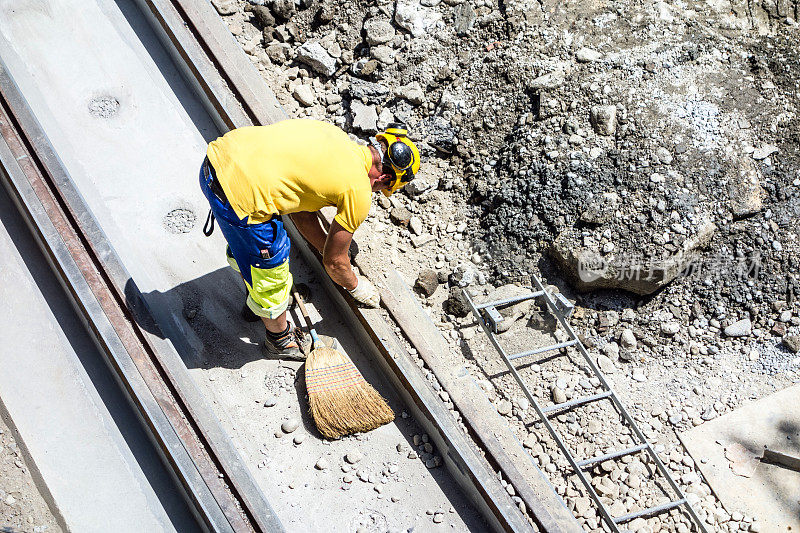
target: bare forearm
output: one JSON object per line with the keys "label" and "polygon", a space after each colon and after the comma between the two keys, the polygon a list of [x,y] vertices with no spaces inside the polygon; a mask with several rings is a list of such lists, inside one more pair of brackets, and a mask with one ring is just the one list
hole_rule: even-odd
{"label": "bare forearm", "polygon": [[355,288],[357,284],[357,279],[348,262],[325,262],[325,267],[328,274],[334,282],[346,289],[351,290]]}
{"label": "bare forearm", "polygon": [[305,239],[321,253],[323,252],[327,236],[321,225],[318,217],[316,213],[308,212],[297,212],[290,215],[291,219]]}

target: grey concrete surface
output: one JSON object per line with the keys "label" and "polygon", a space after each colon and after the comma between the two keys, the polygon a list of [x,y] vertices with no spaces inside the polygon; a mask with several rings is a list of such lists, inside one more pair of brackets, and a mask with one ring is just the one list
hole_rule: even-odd
{"label": "grey concrete surface", "polygon": [[[214,409],[285,526],[292,531],[348,531],[373,524],[394,528],[482,530],[486,527],[443,468],[427,469],[422,461],[396,449],[422,431],[413,419],[401,417],[403,405],[355,340],[296,253],[291,256],[296,279],[312,285],[311,308],[319,333],[335,336],[368,380],[386,397],[398,415],[396,422],[365,435],[331,443],[321,440],[308,417],[300,365],[263,358],[263,327],[242,322],[238,314],[245,295],[239,278],[226,264],[220,231],[206,239],[200,231],[208,206],[198,187],[197,175],[207,142],[219,134],[152,33],[137,14],[132,1],[30,0],[0,0],[0,54],[91,210],[141,292],[158,325],[180,353],[197,384],[207,392]],[[377,482],[343,481],[344,454],[356,447],[366,456],[356,469]],[[303,445],[274,435],[288,417],[302,419]],[[294,376],[292,389],[276,387],[287,372]],[[322,472],[314,467],[319,458],[326,457],[333,467]],[[433,510],[446,515],[441,525],[433,525]],[[264,399],[276,394],[277,405],[265,410]]]}
{"label": "grey concrete surface", "polygon": [[34,466],[46,498],[54,500],[63,526],[72,531],[196,531],[197,525],[126,400],[89,335],[85,330],[4,189],[0,187],[0,302],[0,370],[0,399]]}
{"label": "grey concrete surface", "polygon": [[[797,531],[800,527],[800,472],[783,466],[762,462],[763,450],[767,448],[796,457],[800,457],[800,385],[794,385],[698,426],[679,435],[681,440],[718,498],[729,511],[738,511],[757,517],[762,531]],[[725,452],[732,447],[746,450],[744,459],[750,458],[750,465],[742,465],[738,471],[750,476],[737,475],[733,470],[729,455],[739,462],[741,453],[735,456]]]}

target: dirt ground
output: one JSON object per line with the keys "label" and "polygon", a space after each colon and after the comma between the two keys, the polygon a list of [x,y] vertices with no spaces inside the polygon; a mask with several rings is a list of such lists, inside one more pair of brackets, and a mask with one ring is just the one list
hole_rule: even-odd
{"label": "dirt ground", "polygon": [[4,419],[0,416],[0,530],[4,533],[30,532],[34,533],[53,532],[60,532],[61,529],[35,484],[22,453]]}
{"label": "dirt ground", "polygon": [[[314,1],[215,0],[214,5],[291,116],[330,120],[362,140],[395,119],[407,123],[423,154],[424,165],[415,182],[390,198],[375,198],[370,217],[356,235],[363,259],[384,268],[396,268],[419,291],[421,303],[474,372],[475,377],[588,530],[599,529],[598,516],[577,484],[561,474],[566,464],[540,426],[513,381],[497,375],[497,360],[455,295],[464,287],[481,300],[506,283],[525,283],[531,271],[558,288],[577,305],[572,324],[710,529],[760,531],[758,519],[720,505],[675,434],[800,381],[800,238],[800,146],[798,142],[800,5],[796,2],[526,2],[483,0]],[[569,399],[597,385],[561,357],[525,367],[541,401],[551,402],[554,386]],[[608,476],[623,492],[604,495],[626,513],[658,500],[642,484],[638,458],[597,474],[598,484]],[[591,409],[559,421],[585,455],[629,438],[625,433],[600,438],[596,421],[609,415]],[[519,315],[508,342],[541,342],[548,334],[533,308]],[[631,523],[636,531],[685,530],[686,520],[670,517]]]}

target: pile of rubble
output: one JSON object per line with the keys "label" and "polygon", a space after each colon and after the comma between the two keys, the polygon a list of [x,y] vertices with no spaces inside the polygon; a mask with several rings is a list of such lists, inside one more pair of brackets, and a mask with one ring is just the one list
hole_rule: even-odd
{"label": "pile of rubble", "polygon": [[746,316],[768,330],[774,300],[790,303],[800,295],[798,240],[792,222],[800,213],[796,82],[798,75],[796,4],[742,10],[723,6],[701,17],[703,5],[671,6],[663,3],[605,8],[507,3],[422,0],[335,3],[310,0],[215,0],[214,4],[269,81],[289,115],[330,120],[363,138],[393,121],[405,121],[421,145],[426,166],[406,194],[424,204],[435,189],[448,193],[453,210],[469,212],[471,243],[463,255],[447,262],[445,276],[477,252],[495,278],[518,279],[543,259],[554,261],[554,272],[580,289],[607,288],[648,295],[669,286],[650,301],[655,308],[676,297],[700,304],[699,315],[726,323]]}

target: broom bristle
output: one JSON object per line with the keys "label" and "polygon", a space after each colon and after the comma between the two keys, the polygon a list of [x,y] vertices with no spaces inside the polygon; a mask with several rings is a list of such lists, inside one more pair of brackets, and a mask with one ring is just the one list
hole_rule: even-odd
{"label": "broom bristle", "polygon": [[313,350],[306,360],[305,373],[311,414],[321,434],[330,439],[335,439],[353,433],[369,431],[394,420],[394,413],[378,392],[369,385],[349,358],[335,349],[327,347],[321,347]]}

